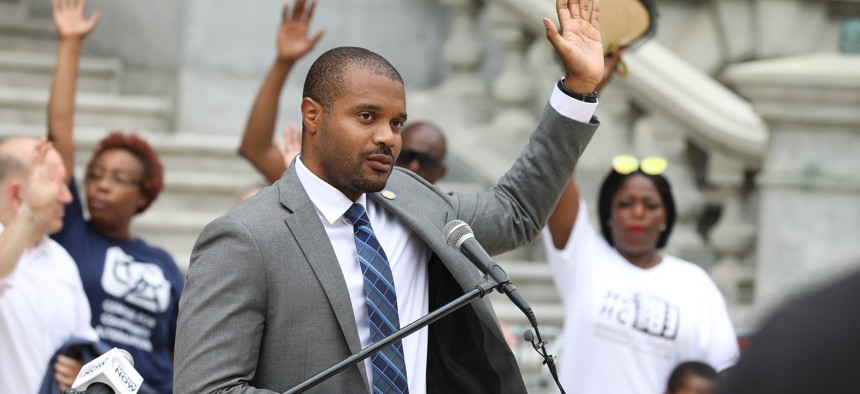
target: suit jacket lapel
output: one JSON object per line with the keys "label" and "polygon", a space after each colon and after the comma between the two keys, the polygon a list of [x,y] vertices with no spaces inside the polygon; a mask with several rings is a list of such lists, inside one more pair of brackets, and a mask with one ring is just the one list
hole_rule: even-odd
{"label": "suit jacket lapel", "polygon": [[[362,350],[351,301],[343,274],[326,232],[322,224],[315,208],[301,184],[292,165],[278,183],[281,202],[292,214],[288,215],[285,221],[307,260],[322,286],[325,292],[348,344],[350,352],[354,354]],[[366,381],[364,362],[359,364],[362,378]]]}
{"label": "suit jacket lapel", "polygon": [[[470,291],[479,283],[480,277],[477,272],[460,252],[448,246],[443,233],[444,225],[450,219],[447,214],[445,218],[429,218],[421,213],[421,207],[409,206],[408,198],[397,197],[391,200],[384,198],[378,193],[368,194],[368,197],[379,203],[387,210],[394,213],[404,225],[417,234],[433,251],[445,265],[452,275],[462,287],[464,291]],[[389,181],[388,185],[392,190],[396,189],[396,182],[391,182],[398,174],[394,173]],[[406,197],[409,193],[405,190],[396,190],[395,194]],[[459,259],[462,264],[452,263]]]}

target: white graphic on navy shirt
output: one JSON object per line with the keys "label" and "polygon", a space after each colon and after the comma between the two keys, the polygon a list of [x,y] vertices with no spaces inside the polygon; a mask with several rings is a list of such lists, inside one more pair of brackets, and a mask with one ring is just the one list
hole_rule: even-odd
{"label": "white graphic on navy shirt", "polygon": [[105,291],[109,294],[122,299],[129,303],[154,313],[163,313],[170,305],[170,298],[171,284],[166,278],[161,268],[155,264],[135,261],[133,257],[125,253],[120,247],[115,246],[107,249],[104,270],[102,276],[102,285]]}

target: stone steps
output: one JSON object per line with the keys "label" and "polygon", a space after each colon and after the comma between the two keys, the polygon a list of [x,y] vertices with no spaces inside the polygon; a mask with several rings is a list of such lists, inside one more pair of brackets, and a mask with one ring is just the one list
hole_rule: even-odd
{"label": "stone steps", "polygon": [[24,16],[24,9],[20,3],[16,0],[0,0],[0,20],[5,20],[21,18]]}
{"label": "stone steps", "polygon": [[0,49],[34,51],[45,53],[51,53],[56,51],[57,43],[57,35],[52,22],[50,19],[43,19],[25,18],[20,14],[23,14],[18,5],[12,3],[8,8],[10,15],[6,17],[0,18]]}
{"label": "stone steps", "polygon": [[[168,97],[120,95],[85,92],[81,92],[77,94],[75,124],[79,126],[110,128],[129,130],[171,130],[173,102]],[[0,87],[0,122],[5,123],[46,125],[46,110],[49,93],[47,89],[40,89],[16,87]]]}
{"label": "stone steps", "polygon": [[[51,53],[30,52],[21,50],[0,50],[0,86],[7,87],[20,87],[49,89],[55,65],[55,55]],[[82,57],[80,61],[78,84],[78,90],[82,92],[118,93],[119,87],[119,80],[123,72],[123,66],[120,60],[115,58]]]}
{"label": "stone steps", "polygon": [[[252,167],[236,153],[239,143],[239,136],[211,135],[163,132],[142,130],[133,132],[145,139],[158,152],[167,171],[191,172],[198,171],[208,171],[214,174],[243,174],[251,178],[256,174]],[[110,128],[84,126],[75,128],[76,154],[77,165],[85,165],[97,143],[114,129]],[[19,135],[41,137],[46,134],[46,126],[39,124],[0,123],[0,137]]]}

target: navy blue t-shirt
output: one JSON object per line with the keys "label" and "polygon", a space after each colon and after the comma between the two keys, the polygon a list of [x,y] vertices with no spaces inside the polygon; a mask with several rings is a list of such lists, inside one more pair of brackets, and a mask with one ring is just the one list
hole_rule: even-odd
{"label": "navy blue t-shirt", "polygon": [[140,240],[129,241],[110,238],[100,234],[85,220],[80,197],[74,179],[69,184],[74,201],[66,206],[63,230],[51,237],[68,251],[77,264],[85,290],[91,306],[92,324],[103,341],[128,351],[133,357],[135,369],[143,376],[145,384],[160,393],[172,393],[173,367],[171,357],[174,348],[179,299],[184,282],[183,275],[173,260],[165,251],[148,245]]}

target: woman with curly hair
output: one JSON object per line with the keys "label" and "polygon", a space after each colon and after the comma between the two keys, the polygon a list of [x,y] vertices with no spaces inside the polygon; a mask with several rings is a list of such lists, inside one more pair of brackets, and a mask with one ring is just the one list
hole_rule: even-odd
{"label": "woman with curly hair", "polygon": [[[183,287],[183,275],[169,254],[163,250],[149,245],[131,233],[131,221],[136,215],[145,211],[157,197],[164,187],[164,169],[157,154],[147,142],[137,136],[114,132],[101,140],[87,166],[83,182],[89,219],[85,218],[83,207],[71,170],[66,175],[74,200],[66,207],[63,230],[53,236],[76,261],[92,311],[92,325],[104,342],[129,351],[148,388],[157,393],[172,393],[173,353],[179,295]],[[53,0],[54,20],[60,39],[48,110],[48,136],[62,156],[67,169],[74,169],[74,154],[73,121],[80,46],[83,39],[97,25],[98,13],[87,20],[84,16],[85,0]],[[58,358],[57,370],[79,368],[72,359]]]}

